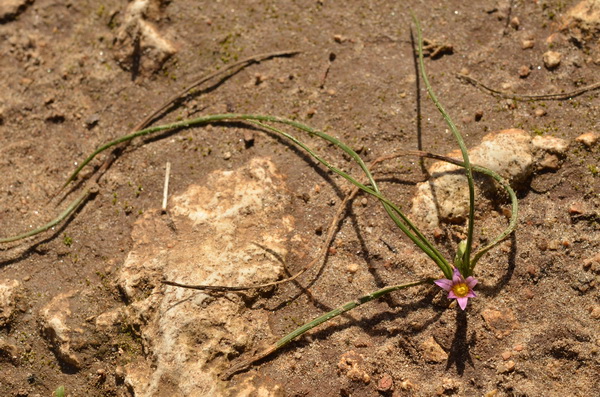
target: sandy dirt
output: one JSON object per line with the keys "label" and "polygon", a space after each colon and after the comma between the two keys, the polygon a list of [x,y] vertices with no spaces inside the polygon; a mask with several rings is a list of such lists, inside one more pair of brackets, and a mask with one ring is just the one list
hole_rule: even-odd
{"label": "sandy dirt", "polygon": [[[211,395],[240,395],[243,390],[289,396],[592,396],[600,391],[600,144],[577,139],[584,133],[600,134],[600,102],[598,89],[558,100],[516,100],[499,97],[456,77],[463,73],[500,92],[534,95],[572,92],[600,82],[600,2],[592,1],[584,19],[567,19],[577,0],[419,1],[124,1],[10,0],[0,6],[0,238],[19,234],[50,221],[68,205],[105,156],[93,161],[63,201],[50,200],[76,166],[98,146],[126,133],[160,104],[198,78],[252,55],[298,49],[297,56],[275,58],[247,66],[223,81],[213,80],[157,122],[162,123],[205,114],[232,112],[275,115],[295,119],[340,138],[368,160],[402,149],[422,149],[443,155],[457,146],[417,77],[411,39],[411,9],[420,20],[430,45],[425,62],[435,91],[472,148],[492,131],[519,127],[533,136],[553,136],[569,142],[567,151],[517,187],[521,212],[517,232],[483,258],[475,271],[478,295],[463,313],[434,285],[406,290],[361,307],[317,329],[242,374],[217,384]],[[239,123],[222,123],[203,128],[191,128],[135,140],[100,178],[97,192],[69,220],[36,237],[0,246],[0,392],[9,396],[48,396],[61,385],[69,396],[202,395],[200,391],[164,381],[154,395],[131,380],[139,363],[156,363],[146,323],[126,320],[136,304],[152,294],[173,292],[150,277],[131,295],[124,287],[124,268],[139,245],[137,227],[161,218],[165,163],[171,162],[170,195],[179,197],[191,188],[208,184],[211,174],[243,169],[257,159],[270,161],[286,185],[280,199],[294,229],[285,231],[281,251],[291,274],[301,269],[318,253],[330,221],[349,186],[286,141]],[[231,293],[241,319],[260,319],[244,325],[247,340],[207,359],[217,372],[322,313],[383,286],[407,282],[426,272],[437,278],[442,274],[394,225],[376,200],[360,195],[346,210],[325,263],[293,283],[246,296]],[[413,157],[385,163],[376,173],[385,194],[408,211],[418,183],[428,179],[424,167]],[[489,229],[506,225],[506,200],[481,196],[476,216],[478,237],[493,234]],[[439,229],[426,231],[450,259],[466,225],[443,223]],[[314,137],[301,138],[336,166],[358,175],[357,167],[337,149]],[[260,213],[243,213],[247,223],[261,223]],[[121,313],[121,320],[107,321],[111,313]]]}

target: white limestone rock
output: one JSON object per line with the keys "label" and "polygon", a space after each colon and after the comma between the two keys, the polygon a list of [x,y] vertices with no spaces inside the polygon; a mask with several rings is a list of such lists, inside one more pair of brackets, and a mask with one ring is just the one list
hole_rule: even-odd
{"label": "white limestone rock", "polygon": [[16,310],[17,303],[20,296],[19,290],[21,289],[21,283],[17,280],[4,279],[0,283],[0,328],[5,327],[12,319]]}
{"label": "white limestone rock", "polygon": [[[246,310],[246,301],[256,298],[259,292],[215,294],[162,285],[162,278],[186,284],[223,285],[252,285],[274,281],[284,276],[283,264],[269,252],[285,257],[287,250],[288,235],[293,229],[294,219],[285,212],[291,199],[283,178],[268,159],[258,158],[236,171],[214,171],[202,185],[190,185],[184,193],[171,199],[170,220],[158,210],[147,211],[132,230],[133,247],[122,266],[118,284],[131,304],[126,309],[127,322],[139,325],[147,357],[137,360],[126,367],[125,381],[138,397],[174,395],[205,395],[215,396],[244,394],[242,390],[230,391],[227,383],[218,378],[230,365],[230,360],[259,343],[258,339],[271,338],[266,313]],[[261,395],[275,395],[282,392],[278,385],[249,385],[250,380],[241,380],[244,390],[262,390]],[[98,327],[107,328],[118,315],[114,313],[99,317]]]}
{"label": "white limestone rock", "polygon": [[[533,139],[526,131],[518,129],[509,129],[491,133],[485,136],[481,144],[469,150],[470,161],[474,164],[489,168],[507,179],[513,188],[518,188],[526,182],[534,171],[539,171],[545,168],[554,169],[560,166],[560,160],[565,154],[569,144],[561,139],[549,136],[537,136]],[[416,194],[412,201],[412,217],[420,226],[430,229],[438,228],[441,221],[459,223],[464,221],[468,215],[469,204],[467,179],[463,168],[441,161],[433,164],[429,170],[431,177],[428,181],[418,184]],[[497,184],[487,177],[481,186],[488,194],[498,188]],[[454,151],[447,156],[462,160],[462,156],[459,151]]]}
{"label": "white limestone rock", "polygon": [[79,295],[80,291],[72,291],[57,295],[45,306],[40,310],[40,314],[42,325],[42,334],[50,344],[58,359],[62,362],[77,369],[81,368],[83,362],[81,357],[74,351],[71,346],[73,339],[83,334],[84,331],[80,328],[74,328],[69,325],[69,319],[72,315],[71,304],[71,300]]}
{"label": "white limestone rock", "polygon": [[162,66],[176,51],[175,45],[167,38],[165,34],[160,32],[150,19],[158,20],[160,16],[160,0],[134,0],[128,4],[123,16],[123,23],[118,30],[115,38],[114,51],[115,59],[123,69],[137,73],[152,73],[158,71]]}

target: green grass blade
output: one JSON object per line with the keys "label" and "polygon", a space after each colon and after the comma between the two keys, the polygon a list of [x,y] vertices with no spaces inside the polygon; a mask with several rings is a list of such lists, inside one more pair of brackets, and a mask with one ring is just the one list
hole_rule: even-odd
{"label": "green grass blade", "polygon": [[15,241],[30,237],[43,232],[53,227],[71,215],[93,192],[91,189],[85,189],[60,215],[53,220],[46,224],[40,227],[30,231],[14,236],[0,239],[0,243],[6,243]]}
{"label": "green grass blade", "polygon": [[483,173],[493,178],[498,181],[508,194],[511,201],[511,218],[508,227],[499,235],[490,242],[490,243],[479,250],[474,254],[470,264],[470,273],[471,275],[479,259],[488,251],[503,240],[515,230],[518,220],[518,201],[516,194],[507,181],[494,171],[480,166],[473,166],[473,170]]}
{"label": "green grass blade", "polygon": [[433,282],[433,279],[428,278],[423,280],[417,281],[410,283],[385,287],[354,300],[346,303],[335,309],[312,320],[285,336],[274,344],[279,348],[283,347],[294,339],[311,329],[339,315],[363,304],[378,298],[394,291]]}
{"label": "green grass blade", "polygon": [[422,32],[420,24],[417,18],[413,14],[413,20],[416,26],[419,63],[423,80],[425,84],[428,93],[430,97],[443,117],[454,136],[460,148],[464,162],[464,166],[468,180],[469,196],[469,216],[467,230],[467,242],[462,264],[461,274],[465,277],[471,276],[470,258],[472,247],[474,220],[474,203],[475,197],[474,184],[471,165],[469,159],[467,148],[461,135],[454,123],[437,98],[432,88],[427,75],[424,62],[422,42]]}
{"label": "green grass blade", "polygon": [[255,354],[252,358],[240,362],[232,367],[224,374],[224,378],[229,378],[236,373],[245,369],[254,363],[272,354],[306,332],[331,319],[357,307],[394,291],[433,282],[433,279],[429,278],[410,283],[386,287],[344,304],[333,310],[318,317],[296,329],[279,340],[272,345]]}
{"label": "green grass blade", "polygon": [[[404,214],[398,207],[385,200],[381,200],[379,196],[380,199],[387,213],[401,230],[436,262],[446,276],[451,276],[452,272],[451,268],[447,261],[439,251],[435,247],[421,232]],[[370,172],[358,154],[342,142],[321,131],[315,130],[301,123],[283,119],[277,119],[276,122],[287,124],[321,138],[337,146],[353,158],[365,173],[373,189],[376,193],[380,194],[378,187]],[[295,143],[302,145],[297,139]],[[399,220],[396,214],[401,218]],[[366,191],[370,194],[374,194],[373,193]],[[280,133],[282,131],[275,131]],[[302,147],[307,150],[304,146]]]}
{"label": "green grass blade", "polygon": [[[278,133],[291,140],[332,171],[343,177],[356,186],[367,193],[372,195],[381,201],[388,214],[399,228],[422,250],[438,265],[446,277],[451,277],[452,271],[451,267],[443,256],[410,221],[397,206],[388,199],[381,195],[380,191],[376,188],[376,183],[361,158],[360,160],[375,186],[367,187],[348,174],[331,165],[325,160],[318,155],[310,148],[293,136],[279,129],[264,123],[255,121],[255,123],[274,132]],[[308,129],[313,133],[335,144],[336,139],[324,133],[310,129],[310,128],[299,123],[294,122],[294,126],[304,130]],[[342,144],[341,148],[346,152],[350,151],[360,158],[353,150]],[[277,120],[287,124],[287,120]],[[398,216],[402,219],[401,221]]]}
{"label": "green grass blade", "polygon": [[[472,165],[472,169],[476,172],[484,174],[489,176],[496,180],[505,190],[509,196],[511,201],[511,218],[507,227],[495,238],[488,244],[475,253],[471,262],[471,274],[477,262],[489,249],[490,249],[503,240],[515,230],[518,222],[518,200],[516,194],[507,181],[497,173],[494,171],[484,167],[476,165]],[[464,163],[451,157],[437,155],[419,151],[415,153],[420,156],[432,158],[454,164],[459,166],[464,167]]]}

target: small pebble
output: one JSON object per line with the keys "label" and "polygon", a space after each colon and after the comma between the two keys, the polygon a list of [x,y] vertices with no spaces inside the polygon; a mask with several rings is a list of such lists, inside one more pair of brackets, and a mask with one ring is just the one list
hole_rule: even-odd
{"label": "small pebble", "polygon": [[583,269],[587,271],[591,271],[595,273],[600,273],[600,253],[590,258],[585,259],[583,263]]}
{"label": "small pebble", "polygon": [[476,111],[475,116],[475,121],[480,121],[482,118],[484,113],[483,110],[480,109]]}
{"label": "small pebble", "polygon": [[554,251],[559,249],[560,247],[560,243],[558,240],[554,239],[555,240],[551,240],[548,244],[548,249]]}
{"label": "small pebble", "polygon": [[526,49],[530,49],[534,47],[534,43],[535,43],[533,39],[529,39],[531,40],[523,40],[522,43],[522,49],[524,50]]}
{"label": "small pebble", "polygon": [[255,85],[259,85],[265,81],[266,80],[266,76],[262,74],[258,73],[256,73],[254,77],[255,77],[254,82]]}
{"label": "small pebble", "polygon": [[232,156],[231,152],[228,151],[228,152],[223,153],[223,159],[225,160],[229,160]]}
{"label": "small pebble", "polygon": [[520,352],[524,350],[524,346],[522,344],[518,344],[513,347],[513,348],[515,351]]}
{"label": "small pebble", "polygon": [[413,390],[415,389],[415,385],[409,380],[403,380],[400,384],[400,388],[403,390]]}
{"label": "small pebble", "polygon": [[360,203],[362,203],[360,204],[364,207],[366,207],[368,203],[368,199],[366,198],[362,198]]}
{"label": "small pebble", "polygon": [[[459,382],[454,379],[450,378],[443,378],[442,381],[442,387],[445,392],[448,392],[458,390],[460,386]],[[448,393],[446,394],[450,394],[452,393]]]}
{"label": "small pebble", "polygon": [[519,68],[518,73],[521,78],[525,78],[529,76],[531,72],[531,68],[529,66],[523,65]]}
{"label": "small pebble", "polygon": [[377,386],[377,390],[381,392],[385,392],[389,391],[393,389],[393,380],[392,376],[386,373],[384,373],[378,382]]}
{"label": "small pebble", "polygon": [[560,53],[553,51],[547,51],[547,52],[543,54],[543,61],[546,68],[551,70],[559,66],[562,56]]}
{"label": "small pebble", "polygon": [[569,215],[578,215],[585,214],[586,210],[585,211],[585,206],[581,203],[577,202],[579,203],[574,203],[569,206]]}
{"label": "small pebble", "polygon": [[539,108],[534,111],[536,117],[541,117],[547,114],[546,110],[541,108]]}
{"label": "small pebble", "polygon": [[500,363],[497,368],[497,372],[502,374],[504,373],[508,373],[514,371],[516,365],[514,361],[511,360],[505,363]]}
{"label": "small pebble", "polygon": [[520,26],[520,22],[518,17],[511,18],[510,25],[513,29],[518,30],[519,26]]}
{"label": "small pebble", "polygon": [[538,165],[540,169],[551,170],[558,170],[560,167],[560,160],[557,155],[553,154],[548,154],[541,161],[540,160]]}
{"label": "small pebble", "polygon": [[115,378],[120,382],[124,380],[126,373],[125,369],[123,366],[119,365],[115,367]]}
{"label": "small pebble", "polygon": [[531,142],[535,149],[540,149],[547,152],[555,153],[560,155],[564,155],[569,145],[569,142],[565,140],[551,136],[535,136]]}
{"label": "small pebble", "polygon": [[243,138],[246,150],[254,145],[254,134],[252,131],[248,130],[244,130],[243,137]]}
{"label": "small pebble", "polygon": [[359,270],[359,265],[356,263],[352,263],[348,265],[347,264],[347,269],[348,273],[354,274],[355,273]]}
{"label": "small pebble", "polygon": [[546,40],[546,44],[553,44],[560,43],[565,41],[565,37],[561,34],[557,32],[555,32],[548,36]]}
{"label": "small pebble", "polygon": [[590,311],[590,314],[592,318],[597,320],[600,319],[600,305],[596,305],[592,307]]}
{"label": "small pebble", "polygon": [[588,148],[593,146],[597,143],[600,138],[600,134],[590,131],[579,136],[575,139],[577,143],[578,142],[583,144]]}
{"label": "small pebble", "polygon": [[501,354],[502,359],[505,360],[505,361],[510,359],[512,355],[513,354],[509,351],[506,351]]}

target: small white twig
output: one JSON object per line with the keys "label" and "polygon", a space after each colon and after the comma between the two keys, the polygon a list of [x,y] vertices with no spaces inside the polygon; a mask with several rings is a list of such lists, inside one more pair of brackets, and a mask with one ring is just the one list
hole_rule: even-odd
{"label": "small white twig", "polygon": [[164,185],[163,196],[162,207],[162,211],[163,213],[167,211],[168,188],[169,184],[170,172],[171,168],[171,164],[172,163],[168,162],[166,164],[166,168]]}

